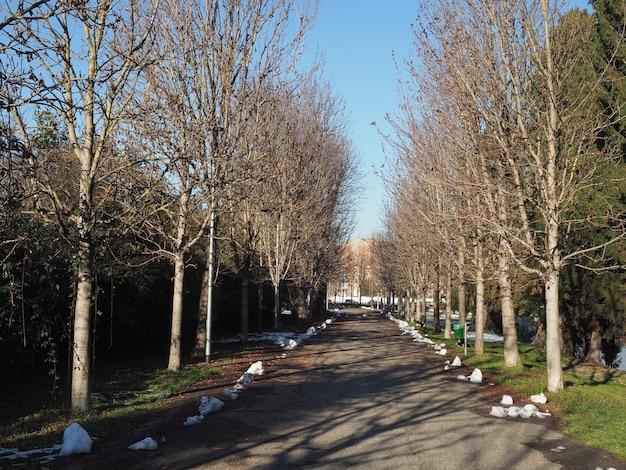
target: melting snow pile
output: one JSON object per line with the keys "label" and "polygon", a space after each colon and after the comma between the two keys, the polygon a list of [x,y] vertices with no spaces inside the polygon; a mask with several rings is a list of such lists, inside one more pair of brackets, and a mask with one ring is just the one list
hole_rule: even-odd
{"label": "melting snow pile", "polygon": [[[509,417],[532,418],[530,417],[545,418],[552,415],[548,412],[541,412],[535,404],[527,404],[521,407],[513,406],[513,397],[504,394],[500,402],[503,406],[492,406],[490,413],[491,416],[498,417]],[[547,400],[544,394],[540,392],[540,394],[531,396],[531,402],[546,404]],[[505,408],[506,404],[511,406]]]}
{"label": "melting snow pile", "polygon": [[547,399],[543,393],[539,393],[541,394],[533,395],[530,397],[532,402],[535,403],[543,404],[547,403]]}
{"label": "melting snow pile", "polygon": [[183,425],[186,426],[194,425],[202,423],[204,420],[204,415],[195,415],[187,418]]}
{"label": "melting snow pile", "polygon": [[544,418],[551,415],[549,412],[540,412],[536,405],[532,404],[527,404],[522,407],[512,406],[505,408],[502,406],[492,406],[492,409],[490,413],[491,416],[500,417],[515,417],[528,418],[533,417]]}
{"label": "melting snow pile", "polygon": [[457,376],[457,379],[463,381],[468,381],[472,383],[482,383],[483,381],[483,377],[482,373],[480,369],[477,368],[473,370],[472,374],[468,376],[460,375]]}
{"label": "melting snow pile", "polygon": [[414,327],[410,325],[406,321],[395,318],[391,314],[387,314],[387,318],[397,323],[403,335],[412,336],[414,342],[422,343],[430,345],[434,345],[433,341],[424,335],[423,335]]}
{"label": "melting snow pile", "polygon": [[507,395],[503,395],[503,396],[500,403],[503,405],[513,405],[513,399],[511,396]]}
{"label": "melting snow pile", "polygon": [[449,360],[444,361],[444,370],[450,370],[451,367],[461,367],[462,365],[461,359],[457,355],[451,363]]}
{"label": "melting snow pile", "polygon": [[[261,340],[267,340],[272,341],[287,351],[293,350],[303,342],[313,336],[317,335],[319,331],[327,328],[334,322],[334,317],[327,319],[318,325],[309,327],[306,332],[297,335],[291,332],[273,333],[265,333],[255,338]],[[252,335],[250,336],[254,337],[256,336]]]}
{"label": "melting snow pile", "polygon": [[13,448],[9,449],[0,448],[0,458],[3,459],[13,460],[30,458],[39,454],[43,454],[40,464],[54,460],[58,456],[68,456],[74,454],[88,453],[91,451],[92,439],[84,428],[75,422],[66,428],[63,434],[63,443],[54,445],[52,447],[22,451]]}
{"label": "melting snow pile", "polygon": [[225,387],[222,393],[224,397],[230,400],[235,400],[238,398],[238,394],[236,391],[232,390],[227,387]]}
{"label": "melting snow pile", "polygon": [[207,414],[218,411],[224,406],[224,402],[217,398],[212,396],[209,397],[203,396],[200,403],[199,410],[200,415],[204,416]]}
{"label": "melting snow pile", "polygon": [[253,375],[263,375],[264,373],[263,364],[262,366],[262,361],[257,361],[250,366],[246,372]]}
{"label": "melting snow pile", "polygon": [[91,438],[85,429],[81,427],[78,423],[74,422],[65,429],[63,436],[63,442],[61,450],[59,454],[61,456],[68,456],[73,454],[88,453],[91,451],[92,442]]}
{"label": "melting snow pile", "polygon": [[150,451],[158,449],[158,443],[151,437],[147,437],[127,447],[131,450],[150,450]]}
{"label": "melting snow pile", "polygon": [[327,319],[316,327],[312,326],[308,328],[306,332],[298,335],[294,338],[286,335],[280,335],[275,341],[276,345],[277,344],[287,351],[292,350],[298,346],[304,341],[308,339],[313,336],[317,335],[319,331],[325,329],[331,325],[333,321],[332,319]]}

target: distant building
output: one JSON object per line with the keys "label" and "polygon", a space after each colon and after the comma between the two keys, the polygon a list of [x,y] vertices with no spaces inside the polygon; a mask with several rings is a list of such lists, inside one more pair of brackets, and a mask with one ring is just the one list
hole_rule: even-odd
{"label": "distant building", "polygon": [[348,299],[355,301],[361,302],[363,294],[371,297],[372,286],[371,279],[371,240],[367,239],[352,238],[346,244],[342,257],[342,273],[341,278],[337,284],[335,291],[335,295],[340,297],[335,301],[342,302]]}

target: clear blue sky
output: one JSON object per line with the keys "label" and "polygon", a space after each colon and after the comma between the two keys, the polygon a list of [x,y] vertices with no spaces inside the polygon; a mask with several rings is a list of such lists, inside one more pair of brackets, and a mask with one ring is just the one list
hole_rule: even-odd
{"label": "clear blue sky", "polygon": [[[411,0],[320,0],[318,15],[312,30],[306,40],[307,54],[322,53],[325,59],[326,78],[332,83],[335,92],[345,100],[352,130],[352,139],[357,150],[364,188],[354,209],[355,225],[352,236],[363,238],[370,238],[379,229],[386,195],[381,180],[374,172],[384,164],[383,140],[371,123],[375,121],[383,131],[388,130],[384,115],[395,110],[398,96],[397,81],[399,73],[393,58],[404,74],[404,64],[412,45],[411,25],[417,16],[418,1]],[[588,0],[571,0],[569,5],[585,8]]]}
{"label": "clear blue sky", "polygon": [[371,124],[374,120],[380,128],[385,128],[385,114],[394,110],[398,96],[396,83],[398,74],[393,58],[394,53],[399,64],[406,58],[411,42],[410,25],[416,17],[417,2],[409,0],[394,0],[386,2],[379,0],[321,0],[316,22],[306,41],[307,53],[318,51],[324,55],[326,76],[333,86],[335,92],[345,100],[352,131],[352,138],[357,152],[363,187],[354,210],[355,226],[352,236],[366,238],[373,235],[380,223],[385,195],[381,179],[375,175],[375,168],[379,168],[385,161],[382,149],[383,140]]}

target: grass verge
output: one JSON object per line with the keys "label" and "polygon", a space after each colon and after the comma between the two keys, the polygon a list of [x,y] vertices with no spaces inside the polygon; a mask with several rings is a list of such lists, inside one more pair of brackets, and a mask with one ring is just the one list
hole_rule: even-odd
{"label": "grass verge", "polygon": [[503,345],[499,343],[485,343],[485,354],[475,355],[472,347],[468,347],[468,355],[463,357],[463,347],[457,347],[455,340],[445,340],[442,335],[429,334],[430,338],[437,342],[446,342],[449,346],[448,353],[459,355],[465,364],[478,368],[494,382],[505,386],[525,397],[543,392],[548,399],[548,408],[555,416],[563,431],[569,435],[592,446],[606,450],[626,461],[626,379],[626,372],[564,356],[562,358],[565,389],[555,393],[547,393],[547,374],[545,353],[528,344],[519,344],[521,365],[514,367],[504,368]]}

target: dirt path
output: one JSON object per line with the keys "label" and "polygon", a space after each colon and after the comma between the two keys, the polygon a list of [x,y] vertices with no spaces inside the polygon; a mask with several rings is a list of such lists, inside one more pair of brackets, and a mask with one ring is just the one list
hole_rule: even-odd
{"label": "dirt path", "polygon": [[[401,336],[396,324],[377,315],[355,312],[281,358],[280,351],[270,352],[263,359],[266,373],[243,391],[238,400],[226,403],[221,411],[207,415],[204,423],[194,426],[182,426],[187,417],[196,414],[201,395],[219,395],[223,387],[232,385],[250,363],[241,364],[241,369],[231,371],[218,382],[210,383],[178,400],[131,435],[95,443],[91,454],[59,460],[53,467],[73,469],[147,469],[236,468],[240,469],[313,468],[512,469],[626,469],[626,465],[605,452],[581,444],[558,433],[551,419],[499,419],[488,416],[490,409],[502,397],[502,389],[485,384],[464,383],[454,379],[459,371],[443,372],[443,359],[426,346],[414,343],[409,336]],[[162,443],[156,451],[129,451],[127,446],[149,435]]]}

